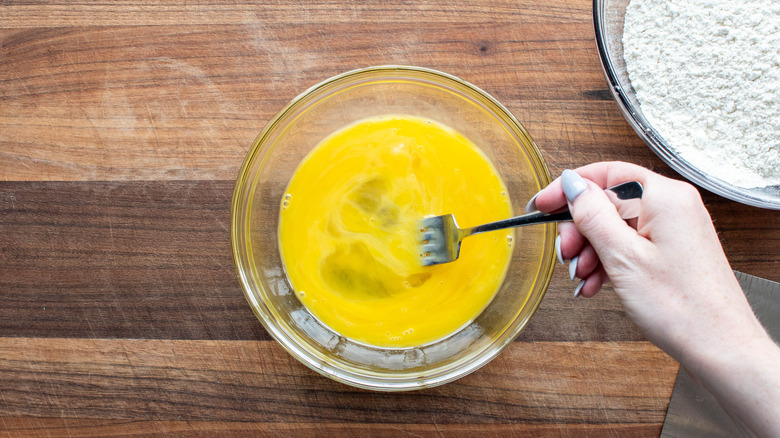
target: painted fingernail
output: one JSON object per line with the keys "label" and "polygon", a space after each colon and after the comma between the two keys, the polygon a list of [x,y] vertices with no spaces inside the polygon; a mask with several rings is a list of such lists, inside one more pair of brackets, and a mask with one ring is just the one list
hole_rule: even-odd
{"label": "painted fingernail", "polygon": [[558,260],[561,265],[564,265],[564,260],[561,253],[561,237],[559,234],[556,238],[555,243],[555,249],[556,255]]}
{"label": "painted fingernail", "polygon": [[525,211],[526,213],[530,213],[537,212],[538,210],[535,203],[536,199],[538,196],[540,192],[537,192],[529,201],[525,207]]}
{"label": "painted fingernail", "polygon": [[562,188],[568,201],[572,202],[583,192],[587,190],[587,184],[585,180],[574,171],[567,169],[562,172],[561,181]]}
{"label": "painted fingernail", "polygon": [[576,270],[579,256],[574,256],[576,257],[572,258],[569,267],[569,275],[572,282],[575,278]]}
{"label": "painted fingernail", "polygon": [[585,281],[584,279],[579,282],[574,291],[574,296],[575,298],[579,298],[581,295],[581,291],[584,285]]}

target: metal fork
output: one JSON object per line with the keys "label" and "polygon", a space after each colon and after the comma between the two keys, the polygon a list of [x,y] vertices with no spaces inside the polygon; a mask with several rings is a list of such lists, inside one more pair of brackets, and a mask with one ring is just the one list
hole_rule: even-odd
{"label": "metal fork", "polygon": [[[550,214],[535,212],[511,218],[464,229],[459,229],[454,215],[449,214],[424,218],[419,223],[420,249],[421,263],[426,266],[448,263],[456,260],[459,256],[461,241],[471,235],[502,229],[529,225],[572,220],[570,212],[567,210]],[[623,219],[637,218],[639,209],[638,201],[643,195],[643,186],[638,181],[630,181],[609,188],[605,190],[611,201],[618,207],[618,211]]]}

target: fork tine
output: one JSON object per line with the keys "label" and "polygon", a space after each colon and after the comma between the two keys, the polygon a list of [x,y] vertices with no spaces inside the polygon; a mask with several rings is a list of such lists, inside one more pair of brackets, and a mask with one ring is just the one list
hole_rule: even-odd
{"label": "fork tine", "polygon": [[430,217],[426,217],[419,221],[420,228],[440,228],[443,223],[443,219],[442,216],[432,216]]}
{"label": "fork tine", "polygon": [[437,252],[437,249],[441,246],[435,243],[429,243],[421,246],[421,248],[424,254],[427,253],[432,253]]}
{"label": "fork tine", "polygon": [[427,257],[423,257],[421,260],[421,264],[424,266],[431,266],[446,263],[450,261],[451,260],[440,257],[436,257],[431,256]]}
{"label": "fork tine", "polygon": [[421,234],[421,240],[424,241],[428,240],[432,240],[437,237],[437,234],[441,234],[433,231],[426,231]]}
{"label": "fork tine", "polygon": [[451,262],[457,259],[457,255],[453,258],[447,234],[453,231],[447,228],[457,227],[457,225],[451,215],[443,215],[424,218],[419,222],[420,232],[420,252],[421,262],[424,266],[428,266]]}

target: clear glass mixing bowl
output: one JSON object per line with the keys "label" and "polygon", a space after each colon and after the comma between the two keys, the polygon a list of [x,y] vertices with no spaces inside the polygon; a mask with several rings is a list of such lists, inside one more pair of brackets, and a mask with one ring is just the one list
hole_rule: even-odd
{"label": "clear glass mixing bowl", "polygon": [[780,186],[771,186],[760,188],[745,188],[733,185],[701,170],[677,154],[671,146],[656,130],[645,117],[630,82],[624,61],[622,40],[625,14],[630,0],[593,0],[593,16],[596,41],[601,62],[612,93],[626,119],[636,132],[655,153],[673,169],[692,182],[709,191],[735,201],[754,206],[771,209],[780,209]]}
{"label": "clear glass mixing bowl", "polygon": [[343,383],[374,390],[393,391],[419,389],[443,384],[468,374],[491,360],[519,334],[539,306],[549,284],[554,264],[555,225],[526,227],[516,230],[513,256],[507,276],[493,300],[478,317],[456,333],[438,341],[414,348],[380,348],[354,342],[325,326],[300,303],[289,283],[281,260],[277,237],[280,208],[285,188],[301,160],[324,138],[340,128],[369,117],[390,114],[401,114],[429,118],[454,128],[480,147],[504,179],[515,212],[521,212],[528,199],[551,181],[548,171],[530,136],[511,114],[492,97],[472,85],[447,74],[416,67],[383,66],[352,71],[324,81],[295,98],[267,125],[254,142],[239,173],[231,206],[231,237],[234,260],[242,288],[253,311],[269,333],[294,357],[317,372]]}

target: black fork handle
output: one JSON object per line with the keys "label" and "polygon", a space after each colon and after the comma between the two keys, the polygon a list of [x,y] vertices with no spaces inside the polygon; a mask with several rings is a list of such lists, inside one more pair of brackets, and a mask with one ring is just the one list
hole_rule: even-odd
{"label": "black fork handle", "polygon": [[[470,235],[501,229],[517,227],[529,225],[573,220],[569,210],[565,210],[557,213],[549,213],[535,212],[511,218],[485,224],[462,230],[460,238]],[[618,200],[642,199],[643,191],[643,186],[637,181],[630,181],[605,189],[605,191],[613,192]]]}
{"label": "black fork handle", "polygon": [[540,212],[536,212],[523,215],[490,223],[470,228],[464,231],[469,235],[477,234],[490,231],[501,229],[517,227],[534,224],[538,224],[565,221],[570,221],[572,218],[570,211],[567,210],[562,212],[549,214]]}

